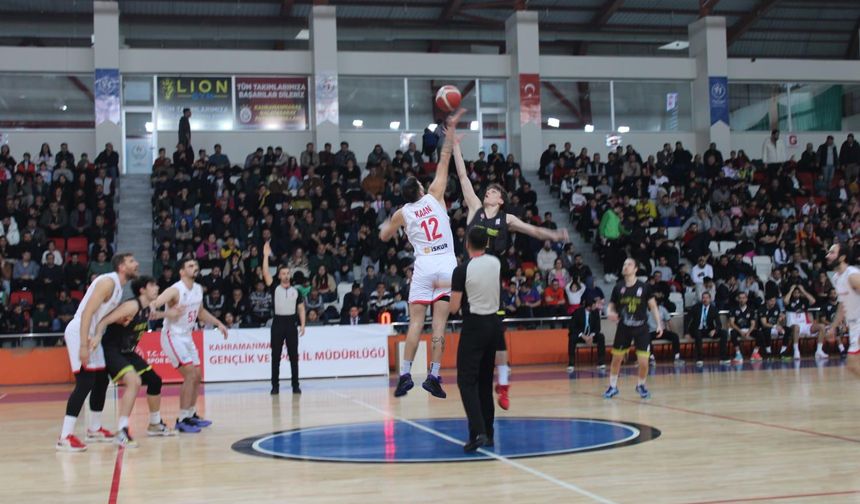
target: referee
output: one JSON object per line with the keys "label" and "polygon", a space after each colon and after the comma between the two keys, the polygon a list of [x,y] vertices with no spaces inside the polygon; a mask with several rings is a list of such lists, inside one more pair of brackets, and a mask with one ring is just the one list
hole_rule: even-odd
{"label": "referee", "polygon": [[[272,395],[279,395],[280,364],[284,342],[286,341],[287,353],[290,361],[292,394],[301,394],[298,377],[298,337],[304,335],[306,318],[304,300],[301,294],[290,282],[290,270],[284,265],[280,265],[277,271],[279,283],[273,290],[274,304],[274,316],[271,331],[271,371]],[[269,257],[271,253],[270,242],[265,242],[263,250],[263,257],[262,270],[266,286],[271,287],[274,281],[269,270]]]}
{"label": "referee", "polygon": [[483,446],[493,446],[493,436],[494,408],[492,391],[496,344],[503,331],[501,320],[497,313],[500,303],[500,262],[495,256],[484,254],[488,241],[486,229],[474,227],[468,232],[467,250],[471,259],[455,269],[452,276],[452,292],[450,304],[450,313],[456,313],[462,306],[463,322],[457,355],[458,384],[469,425],[469,441],[464,447],[465,453],[473,452]]}

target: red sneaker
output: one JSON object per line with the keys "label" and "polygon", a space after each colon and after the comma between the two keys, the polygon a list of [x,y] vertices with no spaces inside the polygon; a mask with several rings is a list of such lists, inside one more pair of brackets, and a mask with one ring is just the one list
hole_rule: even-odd
{"label": "red sneaker", "polygon": [[101,426],[98,430],[94,431],[87,430],[86,439],[89,442],[113,442],[115,438],[115,434],[102,427]]}
{"label": "red sneaker", "polygon": [[510,405],[509,395],[509,389],[510,385],[496,385],[496,392],[499,394],[498,399],[498,403],[500,407],[504,410],[508,410]]}
{"label": "red sneaker", "polygon": [[56,445],[56,450],[64,452],[82,452],[87,450],[87,445],[81,442],[76,436],[72,435],[68,435],[67,437],[59,440]]}
{"label": "red sneaker", "polygon": [[754,352],[750,359],[752,363],[753,362],[759,362],[763,360],[759,352],[757,351],[755,352]]}

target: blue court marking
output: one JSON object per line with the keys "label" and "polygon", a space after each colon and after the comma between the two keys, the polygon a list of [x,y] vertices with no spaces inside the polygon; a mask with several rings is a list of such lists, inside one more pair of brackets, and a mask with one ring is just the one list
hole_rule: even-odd
{"label": "blue court marking", "polygon": [[[437,436],[400,420],[388,420],[376,422],[321,426],[273,433],[241,440],[233,445],[234,450],[251,455],[309,461],[368,463],[425,463],[494,460],[491,456],[479,453],[465,454],[461,446],[442,440]],[[654,439],[660,435],[660,431],[648,426],[633,423],[581,418],[498,417],[495,422],[495,446],[486,450],[509,459],[568,454],[627,446]],[[415,423],[464,442],[468,431],[466,420],[444,418],[409,420]]]}

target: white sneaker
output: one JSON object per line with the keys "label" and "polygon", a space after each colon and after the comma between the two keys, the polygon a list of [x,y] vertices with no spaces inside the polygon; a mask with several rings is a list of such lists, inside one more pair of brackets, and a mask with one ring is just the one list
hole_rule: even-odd
{"label": "white sneaker", "polygon": [[569,374],[571,374],[573,373],[575,369],[574,366],[569,366],[566,368],[566,372]]}
{"label": "white sneaker", "polygon": [[607,368],[608,367],[604,364],[600,364],[602,365],[598,365],[597,368],[599,370],[606,370]]}
{"label": "white sneaker", "polygon": [[793,358],[796,362],[797,361],[801,360],[801,356],[800,352],[796,352],[793,354]]}
{"label": "white sneaker", "polygon": [[136,440],[133,439],[129,432],[128,428],[123,428],[118,431],[115,437],[115,443],[119,446],[130,448],[137,448],[138,444]]}
{"label": "white sneaker", "polygon": [[147,436],[157,436],[168,437],[175,436],[178,434],[176,430],[170,428],[162,421],[158,424],[150,424],[147,429]]}
{"label": "white sneaker", "polygon": [[699,360],[700,361],[696,361],[696,366],[699,367],[703,367],[704,363],[703,361]]}
{"label": "white sneaker", "polygon": [[85,438],[87,442],[109,443],[113,442],[115,438],[115,434],[109,431],[103,427],[101,427],[96,431],[92,431],[88,429]]}
{"label": "white sneaker", "polygon": [[816,351],[815,356],[816,360],[825,360],[829,359],[829,355],[823,351],[819,350],[820,351]]}
{"label": "white sneaker", "polygon": [[742,355],[740,354],[736,354],[735,358],[733,359],[733,363],[738,364],[743,364],[744,360]]}

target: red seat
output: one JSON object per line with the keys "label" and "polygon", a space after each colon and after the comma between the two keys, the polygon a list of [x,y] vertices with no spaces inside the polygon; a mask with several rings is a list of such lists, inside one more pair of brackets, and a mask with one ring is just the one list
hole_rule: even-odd
{"label": "red seat", "polygon": [[74,290],[70,292],[70,298],[78,302],[82,301],[82,300],[84,296],[84,291]]}
{"label": "red seat", "polygon": [[66,250],[71,253],[74,252],[82,253],[86,253],[88,249],[88,240],[84,237],[72,237],[67,240],[66,246]]}
{"label": "red seat", "polygon": [[62,256],[62,254],[66,251],[66,240],[62,237],[56,237],[52,238],[49,238],[49,241],[51,241],[55,244],[56,250],[60,252]]}
{"label": "red seat", "polygon": [[435,173],[437,168],[437,164],[435,163],[428,162],[423,164],[423,170],[427,173]]}
{"label": "red seat", "polygon": [[22,300],[31,306],[34,304],[34,299],[32,291],[15,291],[11,293],[10,300],[10,305],[13,306],[19,304]]}
{"label": "red seat", "polygon": [[801,173],[797,173],[796,176],[798,180],[804,189],[808,190],[812,190],[814,186],[814,176],[810,173],[803,172]]}
{"label": "red seat", "polygon": [[537,273],[537,267],[536,263],[532,262],[524,262],[521,266],[526,276],[531,276]]}

